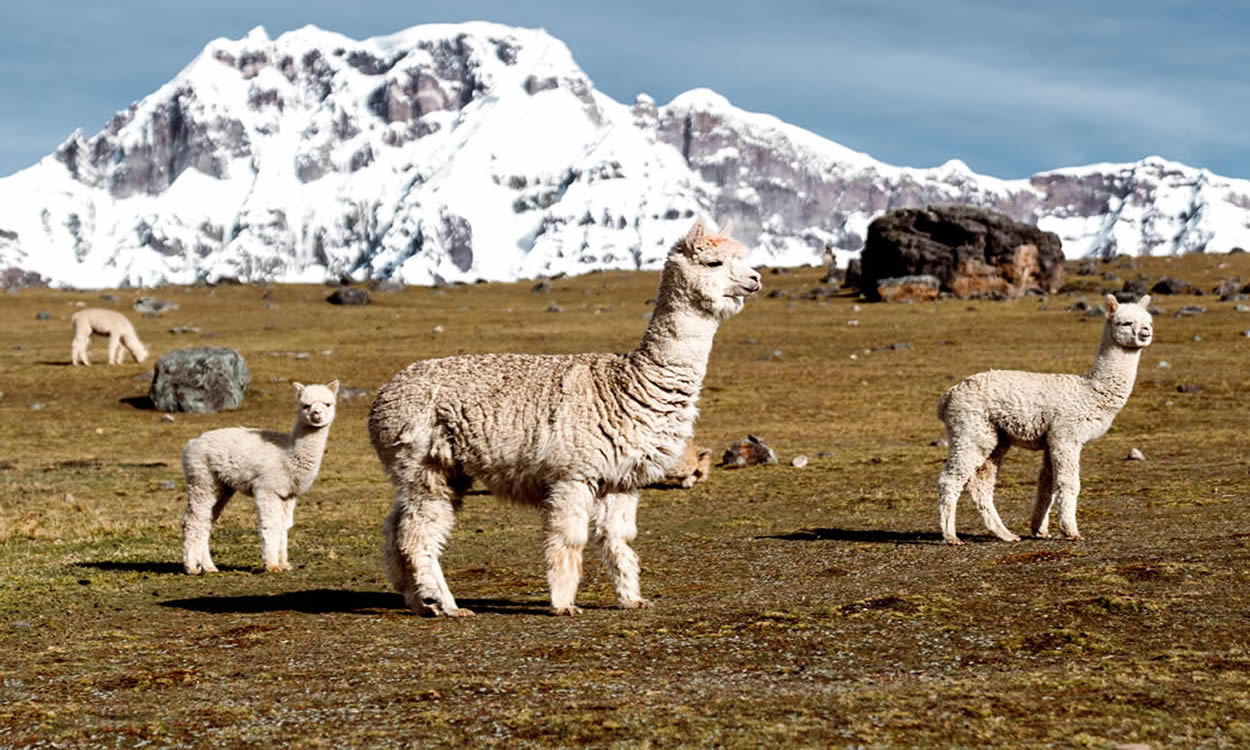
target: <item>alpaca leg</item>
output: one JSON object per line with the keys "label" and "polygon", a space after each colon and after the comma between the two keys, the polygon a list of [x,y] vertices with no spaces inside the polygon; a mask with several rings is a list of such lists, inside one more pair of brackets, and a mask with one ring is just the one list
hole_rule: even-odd
{"label": "alpaca leg", "polygon": [[1050,535],[1048,529],[1049,513],[1055,499],[1051,452],[1047,447],[1044,451],[1038,478],[1037,493],[1032,515],[1032,532],[1034,536],[1047,539]]}
{"label": "alpaca leg", "polygon": [[107,348],[108,364],[113,365],[121,364],[121,341],[119,333],[110,333]]}
{"label": "alpaca leg", "polygon": [[282,500],[282,505],[284,517],[284,524],[280,538],[278,555],[279,561],[279,565],[282,570],[291,570],[288,557],[288,539],[290,530],[293,526],[294,513],[297,501],[296,497],[286,499]]}
{"label": "alpaca leg", "polygon": [[545,548],[548,578],[553,612],[558,615],[578,614],[582,611],[574,603],[582,571],[582,555],[589,536],[588,530],[593,494],[587,485],[574,482],[563,482],[552,486],[544,511],[546,538]]}
{"label": "alpaca leg", "polygon": [[182,518],[184,571],[189,574],[218,571],[210,555],[209,542],[212,526],[233,491],[219,486],[212,477],[188,472],[186,481],[188,496],[188,503]]}
{"label": "alpaca leg", "polygon": [[281,564],[282,537],[286,535],[286,515],[281,498],[273,492],[261,490],[253,490],[259,518],[259,532],[262,558],[265,571],[272,572],[290,569]]}
{"label": "alpaca leg", "polygon": [[969,480],[967,486],[970,494],[988,530],[1001,540],[1012,542],[1019,541],[1020,537],[1006,528],[997,512],[993,499],[993,493],[998,473],[1004,458],[1010,447],[1010,441],[1002,439],[987,459],[977,469]]}
{"label": "alpaca leg", "polygon": [[1077,540],[1081,539],[1076,520],[1076,509],[1080,486],[1080,445],[1057,447],[1052,443],[1051,449],[1054,492],[1060,531],[1067,539]]}
{"label": "alpaca leg", "polygon": [[430,470],[421,470],[426,474],[424,483],[397,483],[396,499],[384,524],[383,560],[388,579],[412,611],[422,616],[470,616],[475,614],[470,610],[458,607],[446,583],[439,561],[441,551],[454,525],[457,498],[442,475]]}
{"label": "alpaca leg", "polygon": [[636,493],[609,493],[596,503],[594,521],[596,539],[601,546],[603,558],[611,573],[618,598],[623,608],[638,608],[651,606],[650,602],[641,597],[639,576],[640,568],[638,556],[628,544],[636,537],[636,512],[639,497]]}
{"label": "alpaca leg", "polygon": [[987,425],[972,434],[961,434],[949,426],[950,444],[948,457],[938,479],[940,528],[945,542],[953,545],[962,544],[956,534],[956,507],[960,495],[980,466],[984,464],[997,445],[997,436],[994,430]]}
{"label": "alpaca leg", "polygon": [[90,330],[84,331],[76,331],[72,342],[71,351],[71,359],[72,365],[76,365],[81,364],[86,366],[90,366],[88,348],[90,337]]}

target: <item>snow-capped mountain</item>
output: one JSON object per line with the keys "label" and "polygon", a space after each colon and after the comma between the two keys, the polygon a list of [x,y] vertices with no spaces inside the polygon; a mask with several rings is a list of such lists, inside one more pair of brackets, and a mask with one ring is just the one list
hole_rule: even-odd
{"label": "snow-capped mountain", "polygon": [[1229,179],[1155,157],[1133,164],[1104,164],[1044,173],[1020,181],[976,175],[958,160],[929,170],[890,166],[767,115],[744,112],[710,90],[688,91],[662,107],[643,94],[628,106],[597,92],[563,43],[544,32],[485,23],[421,26],[361,42],[309,26],[272,39],[259,27],[240,40],[217,39],[170,82],[120,113],[97,135],[74,134],[40,163],[0,181],[0,266],[39,273],[60,284],[89,287],[183,283],[229,276],[244,280],[319,281],[349,274],[359,279],[389,277],[412,283],[484,279],[502,280],[612,268],[655,268],[696,214],[736,223],[735,235],[753,245],[755,264],[792,265],[815,263],[828,245],[844,260],[858,254],[868,223],[886,209],[943,202],[974,203],[1058,233],[1068,256],[1171,253],[1250,246],[1250,181]]}

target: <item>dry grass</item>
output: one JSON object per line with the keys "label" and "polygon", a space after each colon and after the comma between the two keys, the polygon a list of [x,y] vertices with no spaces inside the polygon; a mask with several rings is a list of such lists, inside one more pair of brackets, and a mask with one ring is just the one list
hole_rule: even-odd
{"label": "dry grass", "polygon": [[[598,557],[589,554],[580,618],[547,617],[538,519],[527,511],[471,496],[443,561],[454,592],[481,616],[467,621],[415,619],[383,583],[377,549],[390,492],[368,444],[364,421],[371,395],[342,401],[319,481],[301,502],[292,536],[292,573],[261,575],[251,501],[238,498],[212,537],[219,575],[191,578],[180,572],[181,445],[204,430],[238,423],[284,429],[293,419],[291,379],[373,390],[412,359],[464,352],[624,350],[637,343],[655,274],[598,274],[557,281],[553,294],[530,294],[529,284],[473,286],[378,295],[368,308],[333,308],[319,286],[156,289],[182,308],[159,319],[132,318],[154,353],[194,345],[230,345],[245,354],[253,386],[241,410],[212,415],[178,415],[173,424],[133,403],[147,392],[143,366],[69,368],[69,317],[78,301],[106,305],[95,292],[27,290],[0,298],[0,678],[0,745],[523,745],[1090,746],[1142,741],[1158,747],[1244,747],[1250,740],[1250,640],[1245,597],[1250,546],[1246,436],[1250,315],[1209,297],[1156,298],[1171,313],[1186,303],[1209,308],[1196,317],[1160,316],[1132,398],[1109,435],[1085,449],[1079,518],[1086,541],[991,542],[966,498],[959,511],[964,548],[938,545],[934,482],[944,456],[934,406],[941,391],[962,376],[990,366],[1083,371],[1091,363],[1100,324],[1064,310],[1079,293],[1005,303],[950,301],[921,305],[856,305],[854,299],[761,298],[723,327],[716,344],[702,404],[699,441],[718,451],[750,431],[768,441],[783,459],[778,467],[720,470],[693,490],[648,489],[640,511],[644,593],[659,605],[647,611],[618,611]],[[1250,255],[1146,259],[1138,270],[1100,264],[1098,274],[1178,276],[1210,289],[1224,275],[1250,279]],[[1025,531],[1038,455],[1016,451],[1000,479],[999,508],[1009,526]],[[765,275],[766,288],[803,292],[818,285],[818,270]],[[1120,285],[1098,275],[1071,279],[1092,303],[1099,288]],[[814,457],[802,471],[785,465],[798,452]],[[1145,463],[1122,461],[1132,446],[1146,453]],[[1203,385],[1200,393],[1177,393],[1183,382]],[[199,335],[167,330],[199,325]]]}

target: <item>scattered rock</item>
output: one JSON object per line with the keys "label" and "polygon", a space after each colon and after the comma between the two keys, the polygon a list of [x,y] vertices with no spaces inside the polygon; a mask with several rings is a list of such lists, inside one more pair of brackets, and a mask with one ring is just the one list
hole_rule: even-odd
{"label": "scattered rock", "polygon": [[161,421],[164,423],[172,423],[176,421],[174,415],[167,413],[162,416]]}
{"label": "scattered rock", "polygon": [[368,389],[358,388],[340,387],[338,394],[339,401],[350,400],[366,396],[372,392]]}
{"label": "scattered rock", "polygon": [[1141,461],[1145,461],[1145,456],[1139,449],[1134,447],[1130,451],[1124,460]]}
{"label": "scattered rock", "polygon": [[941,284],[936,276],[923,274],[884,278],[879,280],[872,298],[886,302],[895,302],[907,300],[931,301],[937,298]]}
{"label": "scattered rock", "polygon": [[1179,384],[1176,389],[1179,393],[1197,393],[1203,391],[1203,386],[1196,384]]}
{"label": "scattered rock", "polygon": [[117,303],[121,301],[118,295],[109,293],[99,294],[99,299],[106,302]]}
{"label": "scattered rock", "polygon": [[1170,368],[1170,363],[1165,360],[1161,360],[1156,364],[1160,368]]}
{"label": "scattered rock", "polygon": [[35,319],[40,321],[47,320],[51,319],[51,315],[46,311],[40,311],[36,313]]}
{"label": "scattered rock", "polygon": [[1242,304],[1235,304],[1234,307],[1234,311],[1239,312],[1250,312],[1250,305]]}
{"label": "scattered rock", "polygon": [[799,454],[791,460],[790,465],[795,468],[803,468],[807,466],[809,460],[807,456],[803,454]]}
{"label": "scattered rock", "polygon": [[753,435],[748,435],[746,439],[737,441],[727,448],[719,465],[728,468],[734,468],[755,465],[769,465],[777,463],[776,453],[760,439]]}
{"label": "scattered rock", "polygon": [[169,480],[162,480],[157,483],[157,488],[163,490],[172,490],[177,488],[176,482]]}
{"label": "scattered rock", "polygon": [[183,334],[198,333],[202,330],[198,326],[185,325],[168,328],[170,334]]}
{"label": "scattered rock", "polygon": [[370,296],[368,291],[364,289],[355,287],[344,286],[338,288],[326,298],[327,302],[337,305],[348,306],[361,306],[370,304]]}
{"label": "scattered rock", "polygon": [[554,289],[549,279],[540,279],[530,290],[533,294],[549,293]]}
{"label": "scattered rock", "polygon": [[1177,294],[1181,294],[1189,290],[1190,284],[1185,281],[1168,277],[1163,277],[1148,290],[1153,294],[1170,295]]}
{"label": "scattered rock", "polygon": [[1223,279],[1217,287],[1213,290],[1213,294],[1218,295],[1221,301],[1229,301],[1241,295],[1242,279],[1238,276]]}
{"label": "scattered rock", "polygon": [[444,326],[440,324],[437,324],[431,329],[433,333],[440,334],[444,332]]}
{"label": "scattered rock", "polygon": [[1188,317],[1198,315],[1206,312],[1206,308],[1198,305],[1187,305],[1180,308],[1174,315],[1174,317]]}
{"label": "scattered rock", "polygon": [[1090,309],[1089,303],[1085,299],[1080,299],[1075,302],[1066,308],[1065,311],[1072,312],[1084,312]]}
{"label": "scattered rock", "polygon": [[373,279],[367,284],[369,291],[380,293],[402,293],[406,288],[402,282],[391,279]]}
{"label": "scattered rock", "polygon": [[552,313],[559,313],[563,312],[563,308],[559,305],[555,303],[551,303],[545,312]]}
{"label": "scattered rock", "polygon": [[1125,280],[1121,289],[1121,293],[1129,295],[1128,299],[1120,301],[1134,301],[1149,292],[1148,279],[1140,279]]}
{"label": "scattered rock", "polygon": [[156,409],[168,412],[215,412],[240,406],[250,382],[250,372],[242,355],[235,350],[221,347],[202,347],[174,350],[166,353],[157,361],[148,395]]}
{"label": "scattered rock", "polygon": [[41,402],[35,402],[30,404],[28,408],[32,411],[39,411],[45,409],[45,404]]}
{"label": "scattered rock", "polygon": [[144,296],[136,299],[132,304],[132,309],[146,316],[159,316],[167,312],[179,309],[178,303],[159,300],[154,297]]}
{"label": "scattered rock", "polygon": [[1242,336],[1245,337],[1250,337],[1250,329],[1247,329],[1242,331]]}
{"label": "scattered rock", "polygon": [[72,504],[76,502],[76,499],[70,492],[65,492],[62,498],[63,502],[68,504]]}
{"label": "scattered rock", "polygon": [[948,439],[944,436],[930,441],[929,445],[937,447],[948,447]]}

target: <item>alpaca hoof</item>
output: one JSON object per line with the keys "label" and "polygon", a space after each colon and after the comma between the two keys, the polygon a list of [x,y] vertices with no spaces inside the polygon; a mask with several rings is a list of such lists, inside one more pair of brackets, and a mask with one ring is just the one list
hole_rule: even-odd
{"label": "alpaca hoof", "polygon": [[569,606],[557,607],[553,607],[552,613],[557,616],[569,616],[581,614],[583,611],[581,608],[574,605],[567,605]]}
{"label": "alpaca hoof", "polygon": [[446,612],[446,615],[450,617],[472,617],[476,615],[471,609],[457,607]]}
{"label": "alpaca hoof", "polygon": [[1005,535],[1000,535],[1000,540],[1007,542],[1019,542],[1021,539],[1021,537],[1015,534],[1009,534]]}
{"label": "alpaca hoof", "polygon": [[1036,538],[1043,539],[1047,539],[1051,538],[1051,534],[1045,530],[1035,530],[1032,535]]}
{"label": "alpaca hoof", "polygon": [[292,566],[288,563],[278,563],[280,564],[265,565],[265,572],[277,572],[288,571],[292,569]]}
{"label": "alpaca hoof", "polygon": [[642,609],[655,607],[651,601],[640,598],[638,599],[621,603],[621,607],[624,609]]}
{"label": "alpaca hoof", "polygon": [[957,546],[962,545],[965,543],[956,537],[951,537],[947,538],[944,538],[944,543],[951,546]]}
{"label": "alpaca hoof", "polygon": [[1078,533],[1074,532],[1070,533],[1066,532],[1064,534],[1064,538],[1069,541],[1082,541],[1082,536]]}

